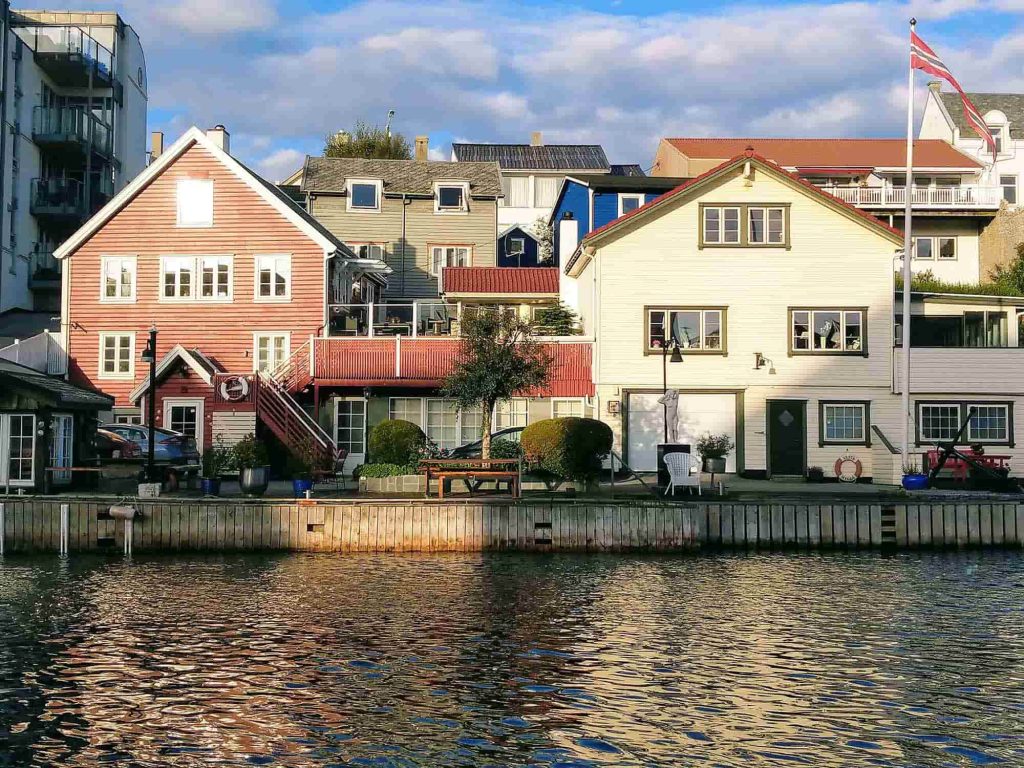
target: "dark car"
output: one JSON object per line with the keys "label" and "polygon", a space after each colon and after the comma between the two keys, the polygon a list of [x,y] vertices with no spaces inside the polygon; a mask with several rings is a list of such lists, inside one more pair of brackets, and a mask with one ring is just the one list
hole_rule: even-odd
{"label": "dark car", "polygon": [[102,460],[125,459],[139,458],[141,454],[139,447],[132,441],[107,429],[98,428],[95,435],[94,444],[97,457]]}
{"label": "dark car", "polygon": [[[160,428],[155,428],[154,460],[161,464],[179,465],[198,464],[200,460],[200,455],[194,438],[179,432]],[[112,432],[132,442],[138,447],[142,458],[148,458],[148,442],[149,428],[143,425],[105,424],[100,428]]]}
{"label": "dark car", "polygon": [[[482,440],[477,440],[458,447],[449,451],[447,455],[448,458],[480,458],[481,454]],[[506,440],[519,444],[524,427],[510,427],[491,433],[492,446],[495,440]]]}

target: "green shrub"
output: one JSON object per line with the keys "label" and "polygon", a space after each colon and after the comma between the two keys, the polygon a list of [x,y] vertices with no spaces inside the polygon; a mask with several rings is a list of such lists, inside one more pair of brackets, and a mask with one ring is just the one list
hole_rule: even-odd
{"label": "green shrub", "polygon": [[380,478],[404,475],[413,475],[417,474],[417,468],[413,465],[402,465],[387,463],[370,463],[357,466],[353,471],[353,478],[357,480],[361,477]]}
{"label": "green shrub", "polygon": [[250,433],[233,447],[234,461],[239,469],[256,468],[267,466],[269,461],[267,450],[263,443],[258,441],[254,433]]}
{"label": "green shrub", "polygon": [[522,434],[522,452],[530,463],[540,469],[567,480],[576,481],[587,481],[595,479],[601,472],[603,459],[611,451],[613,440],[611,428],[598,420],[574,417],[544,420],[528,425]]}
{"label": "green shrub", "polygon": [[390,464],[406,466],[415,463],[418,459],[426,443],[426,438],[422,430],[411,422],[397,419],[380,422],[372,429],[369,438],[369,454],[375,464]]}
{"label": "green shrub", "polygon": [[507,459],[520,458],[522,455],[522,446],[517,442],[503,438],[492,440],[490,454],[491,458],[500,459]]}

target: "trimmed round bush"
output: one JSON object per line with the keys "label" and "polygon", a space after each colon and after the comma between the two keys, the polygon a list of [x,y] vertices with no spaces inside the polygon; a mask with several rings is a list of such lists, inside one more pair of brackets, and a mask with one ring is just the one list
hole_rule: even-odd
{"label": "trimmed round bush", "polygon": [[571,417],[544,420],[528,425],[522,433],[521,441],[524,457],[534,466],[566,480],[575,481],[591,481],[601,474],[603,458],[610,453],[613,442],[612,428],[598,420]]}
{"label": "trimmed round bush", "polygon": [[371,429],[369,440],[369,456],[373,463],[378,464],[408,465],[415,464],[418,460],[422,449],[426,443],[426,437],[421,428],[409,421],[395,419],[381,422]]}
{"label": "trimmed round bush", "polygon": [[515,441],[503,438],[498,438],[491,441],[490,454],[491,458],[498,459],[515,459],[522,457],[522,447]]}

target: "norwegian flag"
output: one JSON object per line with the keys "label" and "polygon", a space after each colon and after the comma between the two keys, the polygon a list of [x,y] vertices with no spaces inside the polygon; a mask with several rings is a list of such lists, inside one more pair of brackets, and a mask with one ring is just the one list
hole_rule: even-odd
{"label": "norwegian flag", "polygon": [[945,80],[961,95],[965,119],[988,146],[995,160],[997,153],[996,143],[978,110],[968,97],[954,76],[937,55],[915,32],[911,30],[910,63],[911,69],[919,69]]}

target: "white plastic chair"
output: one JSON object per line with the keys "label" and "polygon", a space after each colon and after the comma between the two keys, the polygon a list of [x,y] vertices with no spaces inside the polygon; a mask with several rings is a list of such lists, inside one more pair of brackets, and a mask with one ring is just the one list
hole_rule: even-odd
{"label": "white plastic chair", "polygon": [[695,457],[690,454],[682,453],[669,453],[664,456],[664,461],[670,477],[670,481],[665,491],[664,495],[674,494],[676,487],[695,487],[701,496],[700,475],[699,468]]}

